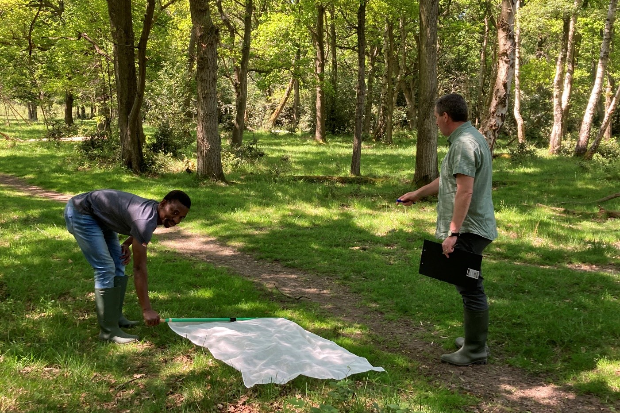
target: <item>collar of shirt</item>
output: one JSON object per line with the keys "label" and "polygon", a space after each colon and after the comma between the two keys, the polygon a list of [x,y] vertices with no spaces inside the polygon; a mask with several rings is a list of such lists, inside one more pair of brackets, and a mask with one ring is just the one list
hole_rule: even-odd
{"label": "collar of shirt", "polygon": [[456,138],[458,138],[464,129],[466,129],[472,126],[470,121],[467,121],[461,125],[454,130],[450,135],[447,140],[450,146],[453,143]]}

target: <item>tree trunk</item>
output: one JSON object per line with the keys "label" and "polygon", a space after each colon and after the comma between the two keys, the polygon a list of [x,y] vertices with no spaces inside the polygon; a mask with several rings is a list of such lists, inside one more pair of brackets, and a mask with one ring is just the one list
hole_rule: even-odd
{"label": "tree trunk", "polygon": [[573,81],[573,76],[575,68],[576,31],[576,26],[580,8],[581,8],[584,0],[575,0],[574,3],[569,25],[569,29],[567,45],[566,71],[564,81],[562,99],[562,135],[563,137],[566,133],[570,104],[570,99],[572,91]]}
{"label": "tree trunk", "polygon": [[520,111],[521,109],[520,82],[520,48],[521,44],[520,31],[520,0],[516,0],[515,19],[515,71],[514,75],[515,87],[515,94],[514,111],[513,111],[517,126],[517,133],[518,141],[521,145],[525,143],[525,130],[523,118]]}
{"label": "tree trunk", "polygon": [[65,94],[65,102],[64,121],[67,126],[70,126],[74,124],[73,113],[73,105],[74,99],[73,95],[70,91],[66,91]]}
{"label": "tree trunk", "polygon": [[[187,63],[187,68],[186,72],[187,76],[187,80],[191,79],[195,77],[196,49],[196,37],[194,29],[190,29],[190,37],[188,46],[187,50],[188,54]],[[192,107],[192,96],[188,89],[184,99],[183,106],[184,117],[189,121],[194,121],[194,111]]]}
{"label": "tree trunk", "polygon": [[[238,64],[234,64],[233,86],[235,91],[235,118],[232,133],[231,142],[231,146],[238,147],[242,145],[243,137],[243,133],[245,129],[245,118],[247,103],[247,77],[250,53],[251,40],[253,5],[253,0],[245,0],[244,14],[243,39],[241,50],[241,58]],[[234,27],[230,26],[232,40],[234,40],[235,34]],[[224,14],[219,1],[220,13]],[[229,22],[226,18],[224,21]]]}
{"label": "tree trunk", "polygon": [[[407,64],[406,60],[407,54],[406,48],[407,34],[405,21],[405,17],[401,17],[399,25],[400,33],[400,50],[398,54],[400,61],[399,65],[398,85],[398,89],[402,90],[407,105],[407,109],[406,113],[408,126],[410,130],[414,130],[416,125],[415,97],[413,75],[407,73],[413,73],[415,68],[412,68],[410,72],[407,72]],[[399,94],[395,93],[394,98],[395,100]]]}
{"label": "tree trunk", "polygon": [[556,61],[556,67],[553,85],[553,114],[554,120],[549,142],[549,154],[557,154],[560,150],[563,132],[562,127],[564,123],[562,118],[563,114],[562,106],[563,84],[565,76],[564,71],[567,57],[568,37],[570,26],[570,20],[569,16],[565,16],[563,20],[563,28],[560,52]]}
{"label": "tree trunk", "polygon": [[514,20],[515,0],[502,0],[500,15],[498,21],[498,63],[496,77],[490,104],[485,119],[482,123],[481,131],[485,137],[492,152],[499,133],[499,131],[505,120],[508,107],[508,102],[512,80],[514,76],[515,48],[514,29]]}
{"label": "tree trunk", "polygon": [[591,93],[585,112],[580,129],[578,142],[573,153],[578,156],[585,154],[590,136],[594,116],[599,99],[601,94],[603,82],[609,57],[613,26],[615,18],[615,14],[617,6],[617,0],[610,0],[603,36],[594,84]]}
{"label": "tree trunk", "polygon": [[487,71],[487,48],[489,33],[489,18],[486,11],[485,13],[484,22],[484,30],[482,38],[480,54],[480,63],[478,71],[478,84],[477,88],[478,96],[473,105],[473,123],[477,128],[480,123],[482,116],[484,102],[486,102],[484,90],[485,90],[485,83]]}
{"label": "tree trunk", "polygon": [[137,88],[136,94],[133,100],[133,104],[129,116],[130,134],[135,137],[132,150],[133,156],[132,163],[141,166],[133,170],[136,171],[144,169],[143,148],[145,141],[145,136],[143,131],[141,110],[144,99],[146,80],[146,64],[147,60],[146,55],[147,44],[154,21],[155,4],[155,0],[147,0],[147,6],[143,22],[143,26],[137,49],[138,53],[138,65]]}
{"label": "tree trunk", "polygon": [[118,106],[118,120],[120,132],[122,162],[128,168],[136,172],[141,172],[144,168],[143,146],[144,138],[140,113],[143,100],[146,68],[146,45],[152,24],[155,4],[155,0],[148,0],[143,29],[138,48],[138,59],[140,75],[139,81],[135,66],[134,37],[132,18],[132,6],[131,1],[121,0],[107,0],[114,50],[115,77]]}
{"label": "tree trunk", "polygon": [[298,72],[297,68],[300,57],[300,49],[298,48],[293,61],[291,72],[293,73],[284,95],[279,104],[270,117],[268,124],[269,129],[273,129],[277,120],[284,108],[292,91],[294,93],[293,110],[293,127],[296,131],[299,120],[299,83],[297,77]]}
{"label": "tree trunk", "polygon": [[421,78],[419,92],[418,137],[416,147],[416,161],[414,177],[414,183],[416,187],[421,187],[435,180],[438,176],[437,151],[437,128],[434,115],[437,90],[437,36],[438,0],[420,0],[420,28],[419,53],[420,65],[419,78]]}
{"label": "tree trunk", "polygon": [[[613,103],[613,90],[615,86],[615,82],[611,76],[608,76],[608,79],[606,87],[605,96],[605,112],[606,114],[610,112],[610,109]],[[612,122],[609,122],[608,126],[604,129],[600,129],[605,132],[603,136],[605,139],[612,139]]]}
{"label": "tree trunk", "polygon": [[327,105],[329,113],[327,124],[328,124],[331,133],[335,133],[340,120],[338,100],[338,63],[337,59],[336,30],[335,7],[332,3],[330,6],[329,21],[329,44],[330,66],[330,85]]}
{"label": "tree trunk", "polygon": [[29,102],[27,103],[28,115],[28,120],[32,121],[36,121],[38,120],[37,109],[37,104],[34,102]]}
{"label": "tree trunk", "polygon": [[338,70],[337,51],[336,32],[336,28],[335,7],[333,3],[330,6],[329,36],[329,41],[330,49],[329,51],[331,63],[330,64],[331,68],[330,77],[331,86],[335,97],[339,96],[338,95]]}
{"label": "tree trunk", "polygon": [[385,28],[384,59],[385,70],[382,82],[381,105],[377,122],[373,135],[375,141],[382,141],[386,143],[392,143],[392,128],[394,83],[393,79],[394,69],[394,42],[393,23],[387,20]]}
{"label": "tree trunk", "polygon": [[364,112],[366,88],[365,81],[365,62],[366,42],[365,33],[366,11],[366,0],[360,0],[357,15],[357,38],[358,60],[358,75],[356,91],[356,98],[355,121],[353,147],[352,159],[350,173],[355,176],[361,176],[361,156]]}
{"label": "tree trunk", "polygon": [[285,106],[287,102],[295,83],[295,79],[296,78],[292,77],[288,85],[284,95],[281,100],[279,104],[272,114],[269,119],[268,124],[269,129],[273,129],[278,118]]}
{"label": "tree trunk", "polygon": [[221,159],[221,141],[218,130],[217,76],[217,47],[219,43],[219,29],[213,24],[208,0],[190,0],[190,10],[193,28],[196,34],[197,46],[196,66],[197,102],[197,177],[220,181],[225,181]]}
{"label": "tree trunk", "polygon": [[611,127],[611,120],[616,109],[618,101],[620,98],[620,87],[619,87],[610,102],[608,109],[607,109],[600,129],[596,139],[595,139],[590,147],[587,151],[584,157],[586,159],[592,159],[593,155],[597,152],[599,145],[604,135],[606,130]]}
{"label": "tree trunk", "polygon": [[363,125],[363,130],[362,135],[367,137],[370,133],[372,117],[372,108],[374,97],[374,83],[376,68],[376,59],[378,55],[379,51],[379,47],[373,46],[370,54],[369,69],[365,107]]}
{"label": "tree trunk", "polygon": [[294,88],[293,111],[293,126],[294,130],[297,130],[299,124],[300,118],[300,99],[299,80],[295,77],[294,84]]}
{"label": "tree trunk", "polygon": [[326,143],[325,128],[325,111],[324,74],[325,58],[324,35],[324,27],[325,5],[317,4],[317,22],[316,31],[313,35],[316,52],[315,63],[316,91],[316,102],[315,106],[316,110],[315,141],[322,143]]}

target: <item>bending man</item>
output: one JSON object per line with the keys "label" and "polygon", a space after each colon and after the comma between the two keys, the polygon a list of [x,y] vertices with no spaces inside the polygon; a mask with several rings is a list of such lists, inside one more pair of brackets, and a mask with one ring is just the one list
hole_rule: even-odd
{"label": "bending man", "polygon": [[[183,191],[175,190],[167,194],[161,202],[142,198],[132,194],[115,190],[105,189],[76,195],[68,201],[64,214],[67,230],[73,235],[87,260],[94,269],[96,310],[100,330],[99,339],[122,344],[137,340],[138,336],[125,333],[120,327],[129,328],[139,323],[135,321],[129,321],[123,315],[122,311],[127,283],[125,268],[131,257],[130,246],[133,250],[134,264],[134,283],[145,323],[150,326],[159,325],[160,315],[152,309],[148,295],[147,246],[157,226],[162,225],[167,228],[177,225],[185,218],[191,205],[191,200]],[[130,236],[120,245],[118,233]]]}
{"label": "bending man", "polygon": [[[436,237],[443,240],[442,244],[444,255],[449,256],[456,248],[479,254],[497,237],[497,232],[492,199],[492,156],[487,143],[483,136],[468,120],[467,106],[463,97],[457,94],[449,94],[438,99],[435,108],[436,122],[441,133],[448,138],[449,149],[441,165],[439,178],[415,191],[404,194],[399,199],[407,207],[420,199],[431,195],[438,194]],[[487,338],[489,319],[487,296],[484,291],[482,275],[480,276],[477,286],[473,288],[456,287],[463,299],[465,337],[456,338],[456,346],[460,349],[454,353],[441,355],[441,361],[457,365],[486,364],[488,355]]]}

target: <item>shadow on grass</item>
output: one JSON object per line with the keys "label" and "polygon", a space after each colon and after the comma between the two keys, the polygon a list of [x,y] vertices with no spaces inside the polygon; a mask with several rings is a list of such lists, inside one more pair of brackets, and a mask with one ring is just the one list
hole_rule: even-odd
{"label": "shadow on grass", "polygon": [[[40,166],[46,182],[55,182],[54,186],[79,192],[96,188],[111,187],[146,194],[164,194],[171,187],[187,187],[195,201],[189,220],[193,226],[207,231],[214,227],[224,234],[238,217],[230,211],[277,205],[292,212],[275,223],[266,219],[263,226],[250,225],[224,235],[222,239],[242,242],[245,249],[261,257],[342,280],[366,300],[400,316],[428,322],[442,335],[456,336],[460,331],[460,299],[452,287],[417,275],[418,256],[422,241],[432,229],[425,220],[420,227],[396,229],[379,236],[358,221],[358,217],[348,209],[353,202],[368,209],[393,203],[394,195],[402,193],[401,183],[391,181],[371,186],[325,183],[295,186],[272,178],[255,178],[230,187],[204,186],[189,176],[176,177],[174,183],[123,175],[122,180],[107,171],[83,174],[67,172],[55,165],[63,154],[42,156],[33,164],[29,156],[11,158],[11,164],[28,165],[19,168],[17,174],[27,175]],[[504,243],[492,244],[485,265],[486,287],[492,302],[491,346],[500,360],[566,379],[574,372],[588,372],[596,367],[596,360],[601,357],[618,358],[617,350],[613,344],[620,335],[615,315],[619,312],[617,275],[577,272],[562,267],[571,257],[588,262],[588,251],[562,254],[557,268],[543,268],[522,264],[540,256],[545,264],[558,256],[557,251],[527,244]],[[23,358],[42,353],[48,365],[77,354],[68,343],[76,338],[96,347],[96,326],[83,333],[86,322],[94,324],[91,300],[84,299],[92,291],[91,271],[71,238],[47,229],[54,226],[63,228],[62,207],[48,201],[10,196],[0,202],[3,231],[1,248],[3,264],[0,274],[5,290],[2,306],[12,308],[16,315],[6,320],[15,322],[20,315],[14,300],[25,298],[21,316],[27,320],[5,327],[16,346],[13,350]],[[255,298],[246,303],[252,288],[228,283],[229,276],[210,267],[187,262],[174,254],[157,254],[150,256],[151,285],[159,310],[188,316],[208,313],[246,315],[260,311],[273,312],[274,308]],[[536,202],[540,199],[566,199],[563,194],[570,182],[563,174],[572,170],[559,162],[542,160],[541,170],[548,171],[550,179],[531,182],[527,195],[511,193],[510,184],[498,188],[495,196],[510,205]],[[161,330],[142,328],[157,348],[165,347],[175,336]],[[297,203],[336,210],[329,220],[295,209]],[[74,312],[86,318],[76,322],[79,332],[62,332],[62,319]],[[575,198],[581,200],[608,194],[609,186],[595,190],[585,185],[590,192]],[[607,394],[608,385],[597,385],[594,380],[583,387],[599,394]],[[552,234],[555,228],[553,220],[543,220],[541,230]],[[49,343],[69,345],[67,355],[49,348]],[[130,315],[140,314],[136,307],[129,306]],[[121,368],[115,365],[109,371],[120,375]],[[542,220],[529,216],[530,226]],[[143,355],[152,356],[152,350],[145,349]],[[104,363],[102,354],[95,362]],[[29,230],[39,225],[41,231]]]}

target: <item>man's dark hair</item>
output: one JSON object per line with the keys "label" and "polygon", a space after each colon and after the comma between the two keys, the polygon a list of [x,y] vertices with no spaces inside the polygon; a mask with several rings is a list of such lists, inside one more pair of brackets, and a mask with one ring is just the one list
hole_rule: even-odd
{"label": "man's dark hair", "polygon": [[191,205],[191,200],[189,196],[184,192],[180,190],[173,190],[168,193],[164,198],[164,200],[169,201],[177,200],[178,201],[187,208],[190,209]]}
{"label": "man's dark hair", "polygon": [[451,120],[457,122],[466,122],[468,119],[468,112],[467,105],[465,99],[461,95],[457,94],[448,94],[439,98],[436,102],[436,111],[439,115],[443,115],[443,113],[447,113]]}

